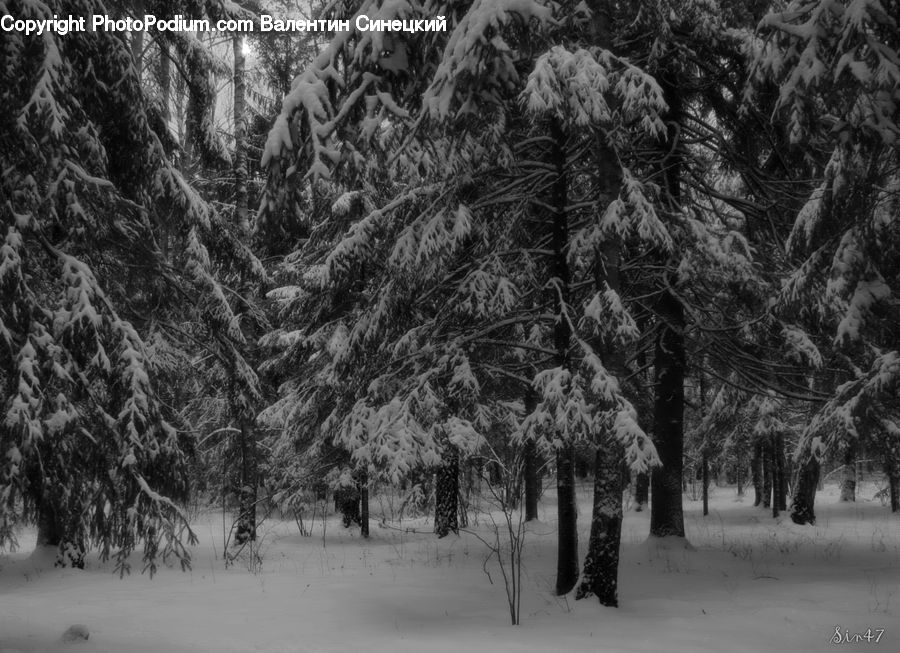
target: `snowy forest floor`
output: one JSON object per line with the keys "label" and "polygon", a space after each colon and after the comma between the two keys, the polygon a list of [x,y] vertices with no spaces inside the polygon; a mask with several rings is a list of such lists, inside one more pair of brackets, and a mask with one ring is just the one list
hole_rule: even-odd
{"label": "snowy forest floor", "polygon": [[[267,520],[260,530],[261,569],[251,569],[248,560],[223,568],[221,513],[203,513],[194,527],[200,539],[190,573],[162,567],[152,580],[136,571],[122,579],[92,556],[84,570],[37,569],[28,552],[35,534],[22,533],[20,553],[0,555],[0,652],[155,653],[217,652],[311,653],[352,651],[453,652],[644,651],[691,652],[900,650],[900,519],[872,497],[876,486],[864,484],[855,503],[838,503],[836,488],[829,486],[817,496],[818,525],[801,527],[753,506],[750,494],[738,501],[734,488],[711,488],[710,515],[702,517],[700,502],[685,498],[685,519],[690,549],[648,541],[649,513],[627,512],[623,530],[619,609],[603,608],[595,601],[552,596],[555,565],[555,507],[550,490],[541,501],[541,521],[529,525],[523,562],[524,584],[521,627],[511,628],[503,583],[494,559],[486,564],[487,548],[469,532],[436,540],[428,519],[404,520],[401,527],[418,529],[418,533],[381,527],[373,518],[370,540],[361,540],[358,528],[344,530],[336,517],[328,517],[324,538],[320,519],[309,537],[301,536],[294,520]],[[586,482],[580,493],[579,517],[582,556],[590,520],[590,486]],[[851,636],[884,629],[879,642],[833,643],[836,628]],[[64,644],[60,637],[71,624],[86,624],[90,640]],[[490,535],[490,521],[483,516],[471,528],[483,536]]]}

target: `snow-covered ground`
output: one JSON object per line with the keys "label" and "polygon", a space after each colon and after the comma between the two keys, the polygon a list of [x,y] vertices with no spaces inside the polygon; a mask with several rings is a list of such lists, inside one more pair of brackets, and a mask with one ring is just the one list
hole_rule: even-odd
{"label": "snow-covered ground", "polygon": [[[665,651],[669,653],[768,651],[900,651],[900,518],[871,498],[876,488],[865,485],[856,504],[839,504],[832,486],[818,496],[818,525],[803,528],[752,507],[750,497],[738,502],[733,488],[713,488],[710,516],[702,517],[699,502],[685,501],[688,537],[693,549],[647,540],[649,513],[629,512],[624,524],[619,609],[602,608],[596,601],[554,597],[555,541],[552,492],[542,502],[542,521],[530,527],[525,550],[522,626],[510,627],[504,587],[494,560],[485,566],[486,547],[470,533],[436,540],[426,520],[402,522],[420,533],[373,526],[368,542],[330,517],[323,538],[321,520],[311,537],[302,537],[293,521],[267,520],[261,532],[262,569],[251,569],[247,559],[225,569],[221,559],[222,516],[210,513],[199,519],[195,529],[200,538],[191,573],[163,567],[153,579],[136,572],[122,580],[93,557],[85,570],[36,569],[27,551],[0,557],[0,652],[69,651],[80,653],[147,653],[228,652],[305,653],[354,651],[431,652]],[[91,638],[63,643],[61,634],[72,624],[86,624]],[[589,523],[589,487],[584,486],[580,510],[583,548]],[[871,629],[872,642],[843,643],[845,635],[865,634]],[[483,516],[472,528],[486,536],[490,531]],[[20,538],[24,549],[33,544],[33,532]],[[833,643],[837,628],[842,643]]]}

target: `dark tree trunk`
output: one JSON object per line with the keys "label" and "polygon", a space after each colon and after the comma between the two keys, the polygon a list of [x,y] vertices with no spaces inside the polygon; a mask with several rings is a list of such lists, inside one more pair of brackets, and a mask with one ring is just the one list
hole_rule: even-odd
{"label": "dark tree trunk", "polygon": [[367,473],[364,471],[359,474],[358,488],[360,500],[360,518],[361,536],[364,538],[369,538],[369,501],[368,478]]}
{"label": "dark tree trunk", "polygon": [[557,595],[566,594],[574,588],[579,576],[576,495],[576,487],[574,471],[574,445],[567,445],[557,452],[558,527],[558,553],[556,586],[555,590]]}
{"label": "dark tree trunk", "polygon": [[751,460],[751,466],[752,482],[754,489],[754,507],[759,506],[763,501],[764,492],[763,485],[763,449],[761,441],[756,441],[754,444],[753,456]]}
{"label": "dark tree trunk", "polygon": [[618,606],[617,583],[622,520],[622,495],[624,478],[622,462],[624,455],[621,445],[611,437],[607,437],[597,450],[595,464],[594,499],[590,534],[582,579],[576,594],[576,600],[595,595],[603,606]]}
{"label": "dark tree trunk", "polygon": [[458,519],[459,471],[459,453],[453,445],[447,445],[444,452],[443,465],[438,469],[435,491],[436,496],[434,532],[441,538],[452,532],[457,533],[459,528]]}
{"label": "dark tree trunk", "polygon": [[[654,422],[654,439],[661,465],[652,471],[651,514],[650,534],[657,537],[672,536],[684,537],[683,501],[682,488],[684,432],[684,381],[686,368],[684,308],[676,295],[668,286],[675,283],[674,275],[670,275],[655,306],[659,327],[656,338],[654,356],[655,383]],[[666,115],[667,132],[658,145],[662,157],[660,168],[666,198],[672,213],[681,212],[681,192],[684,152],[680,126],[684,120],[682,90],[677,65],[662,71],[659,79],[668,107]]]}
{"label": "dark tree trunk", "polygon": [[241,419],[239,439],[240,471],[238,494],[239,512],[235,535],[235,545],[242,545],[249,541],[255,541],[257,537],[256,527],[257,521],[257,494],[256,451],[253,427],[249,420]]}
{"label": "dark tree trunk", "polygon": [[786,498],[787,488],[786,470],[784,444],[784,437],[782,433],[778,433],[773,436],[772,446],[773,458],[773,498],[772,503],[773,513],[773,517],[777,517],[781,511],[787,510],[787,502]]}
{"label": "dark tree trunk", "polygon": [[771,444],[767,439],[762,442],[762,465],[763,487],[763,507],[767,509],[772,507],[771,501],[773,489],[773,454]]}
{"label": "dark tree trunk", "polygon": [[532,439],[525,441],[524,451],[525,521],[538,520],[538,505],[540,493],[540,480],[538,472],[539,464],[536,442]]}
{"label": "dark tree trunk", "polygon": [[656,394],[654,410],[654,441],[661,463],[652,473],[651,519],[650,534],[659,537],[674,535],[684,537],[684,527],[682,497],[684,378],[685,373],[684,322],[683,308],[675,296],[666,290],[658,303],[657,308],[661,322],[655,346]]}
{"label": "dark tree trunk", "polygon": [[900,512],[900,461],[890,460],[886,466],[886,472],[889,482],[889,493],[891,509],[892,513],[896,513]]}
{"label": "dark tree trunk", "polygon": [[636,475],[635,482],[635,500],[636,506],[635,511],[640,512],[645,508],[649,500],[650,478],[646,472],[641,472]]}
{"label": "dark tree trunk", "polygon": [[743,476],[743,457],[739,451],[736,457],[737,458],[735,470],[736,474],[737,493],[738,497],[744,497]]}
{"label": "dark tree trunk", "polygon": [[706,452],[704,451],[702,455],[702,493],[703,515],[706,516],[709,514],[709,464]]}
{"label": "dark tree trunk", "polygon": [[815,456],[811,455],[801,466],[799,472],[796,486],[794,490],[791,508],[791,520],[797,524],[815,524],[815,514],[814,510],[815,496],[819,482],[820,466]]}
{"label": "dark tree trunk", "polygon": [[37,511],[37,546],[42,547],[54,547],[59,546],[63,538],[63,530],[58,524],[54,510],[47,506],[40,506]]}
{"label": "dark tree trunk", "polygon": [[849,442],[845,451],[843,459],[844,466],[842,472],[840,498],[840,502],[855,502],[856,482],[856,442]]}
{"label": "dark tree trunk", "polygon": [[[550,245],[553,253],[552,260],[550,291],[556,317],[553,336],[554,344],[554,363],[562,370],[570,370],[569,349],[571,342],[569,307],[571,275],[568,262],[569,246],[569,232],[567,208],[569,202],[567,166],[566,135],[559,121],[553,118],[550,125],[550,132],[553,142],[551,163],[555,171],[555,176],[551,190],[551,218]],[[574,588],[579,576],[575,472],[575,448],[573,443],[565,443],[557,453],[558,537],[557,576],[555,590],[557,595],[566,594]]]}
{"label": "dark tree trunk", "polygon": [[246,131],[246,104],[244,38],[241,33],[236,33],[232,38],[233,52],[233,112],[234,146],[233,169],[235,177],[235,215],[238,226],[242,234],[249,234],[250,228],[248,213],[248,184],[247,161],[245,137]]}

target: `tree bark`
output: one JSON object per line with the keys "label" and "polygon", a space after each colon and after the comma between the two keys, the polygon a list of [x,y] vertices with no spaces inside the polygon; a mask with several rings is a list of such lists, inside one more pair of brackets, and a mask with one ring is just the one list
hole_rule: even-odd
{"label": "tree bark", "polygon": [[574,445],[565,445],[557,454],[558,527],[558,549],[557,574],[555,591],[557,595],[566,594],[575,587],[579,576],[576,496],[575,492],[576,486],[574,471]]}
{"label": "tree bark", "polygon": [[362,471],[359,475],[358,488],[360,499],[360,524],[362,537],[368,539],[370,535],[369,528],[369,502],[368,477],[366,472]]}
{"label": "tree bark", "polygon": [[455,446],[448,444],[445,449],[443,463],[438,471],[435,489],[436,498],[435,505],[435,522],[434,531],[440,539],[451,532],[458,533],[459,528],[458,521],[459,473],[459,454]]}
{"label": "tree bark", "polygon": [[751,466],[752,482],[754,489],[754,507],[760,506],[763,501],[764,492],[763,487],[763,452],[762,443],[758,440],[754,443],[753,456],[751,460]]}
{"label": "tree bark", "polygon": [[818,460],[811,453],[806,461],[801,465],[792,501],[790,517],[795,524],[815,524],[815,514],[814,510],[815,496],[819,482],[820,468]]}
{"label": "tree bark", "polygon": [[771,508],[772,504],[771,500],[773,491],[773,454],[771,444],[767,439],[762,442],[762,465],[763,487],[763,497],[762,506],[767,509]]}
{"label": "tree bark", "polygon": [[610,434],[597,449],[595,463],[594,498],[590,533],[582,580],[576,593],[576,599],[596,596],[602,605],[612,607],[618,606],[617,584],[622,521],[622,495],[624,480],[622,461],[624,454],[621,445]]}
{"label": "tree bark", "polygon": [[240,471],[238,492],[239,512],[238,521],[235,534],[235,545],[241,545],[249,541],[255,541],[257,537],[256,527],[257,519],[257,491],[258,483],[256,469],[256,446],[253,426],[251,420],[241,417],[239,439]]}
{"label": "tree bark", "polygon": [[701,462],[702,466],[702,495],[703,515],[706,516],[709,514],[709,465],[707,453],[704,451],[702,454],[702,458]]}
{"label": "tree bark", "polygon": [[900,512],[900,463],[896,460],[889,460],[885,469],[889,482],[889,492],[891,509],[892,513],[896,513]]}
{"label": "tree bark", "polygon": [[[655,307],[659,324],[654,353],[655,383],[654,422],[654,438],[661,465],[652,471],[651,519],[650,534],[657,537],[670,536],[684,537],[683,503],[682,488],[684,432],[684,383],[686,368],[685,340],[684,335],[686,324],[684,307],[669,285],[675,281],[672,274],[666,281]],[[673,213],[681,211],[681,186],[683,170],[683,146],[679,141],[681,131],[679,127],[684,120],[682,92],[677,69],[661,71],[660,82],[668,108],[666,116],[667,133],[658,145],[663,158],[660,168],[667,200]]]}
{"label": "tree bark", "polygon": [[[555,172],[555,178],[552,186],[550,243],[553,254],[550,287],[556,320],[554,327],[554,357],[557,368],[566,371],[570,370],[569,349],[571,342],[570,318],[568,314],[571,275],[568,263],[569,235],[567,207],[568,203],[568,188],[566,135],[558,119],[553,119],[550,125],[550,133],[553,140],[551,159]],[[575,471],[575,447],[573,442],[565,442],[557,453],[558,545],[557,574],[555,590],[557,595],[566,594],[574,588],[579,576]]]}
{"label": "tree bark", "polygon": [[233,80],[234,155],[233,162],[233,169],[235,177],[235,215],[238,226],[243,234],[249,234],[250,230],[248,215],[248,194],[246,146],[246,126],[245,73],[244,38],[239,32],[233,36],[233,57],[234,61]]}
{"label": "tree bark", "polygon": [[658,303],[657,309],[661,322],[655,346],[656,394],[654,409],[654,441],[662,466],[653,469],[652,476],[651,516],[650,535],[661,537],[673,535],[684,537],[684,527],[682,493],[683,453],[683,426],[685,355],[683,330],[685,326],[683,308],[677,298],[666,290]]}
{"label": "tree bark", "polygon": [[538,507],[540,492],[540,480],[538,472],[539,462],[536,444],[532,438],[525,442],[524,449],[524,469],[525,501],[525,521],[533,521],[538,519]]}
{"label": "tree bark", "polygon": [[855,502],[856,482],[856,442],[848,442],[843,458],[844,465],[842,472],[840,498],[840,502]]}

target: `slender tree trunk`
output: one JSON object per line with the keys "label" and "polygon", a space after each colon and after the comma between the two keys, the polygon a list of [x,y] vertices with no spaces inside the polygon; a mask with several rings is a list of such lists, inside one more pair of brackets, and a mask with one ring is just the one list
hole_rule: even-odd
{"label": "slender tree trunk", "polygon": [[783,458],[780,454],[778,442],[780,436],[776,434],[772,436],[771,446],[772,460],[772,498],[771,505],[773,518],[778,518],[781,507],[781,501],[783,482]]}
{"label": "slender tree trunk", "polygon": [[239,32],[233,36],[233,57],[234,61],[233,80],[234,155],[233,160],[233,167],[235,178],[235,217],[241,232],[249,235],[250,229],[248,214],[248,200],[247,165],[245,137],[246,129],[245,73],[244,38]]}
{"label": "slender tree trunk", "polygon": [[367,472],[363,471],[359,473],[358,489],[360,500],[360,515],[361,537],[369,539],[369,501],[368,478]]}
{"label": "slender tree trunk", "polygon": [[775,435],[776,473],[778,480],[778,491],[777,495],[779,511],[786,511],[789,480],[789,470],[785,450],[785,440],[783,432]]}
{"label": "slender tree trunk", "polygon": [[791,520],[797,524],[815,524],[815,514],[814,510],[815,496],[819,482],[820,466],[815,456],[810,453],[805,462],[801,464],[791,506]]}
{"label": "slender tree trunk", "polygon": [[252,421],[247,418],[240,418],[239,444],[240,470],[238,494],[239,508],[239,513],[235,536],[235,545],[241,545],[249,541],[255,541],[257,537],[256,527],[257,521],[257,492],[258,482],[256,470],[256,464],[257,456],[254,430]]}
{"label": "slender tree trunk", "polygon": [[538,507],[540,491],[540,479],[538,473],[539,462],[536,444],[532,438],[525,442],[524,449],[524,469],[525,501],[525,521],[532,521],[538,519]]}
{"label": "slender tree trunk", "polygon": [[744,480],[743,475],[743,468],[744,462],[740,450],[739,450],[736,456],[736,475],[737,493],[738,497],[744,497],[744,489],[743,484]]}
{"label": "slender tree trunk", "polygon": [[707,453],[704,451],[702,454],[702,493],[703,515],[706,516],[709,514],[709,465]]}
{"label": "slender tree trunk", "polygon": [[[686,368],[685,340],[684,335],[686,324],[684,309],[679,299],[667,286],[662,292],[655,306],[659,324],[654,353],[655,383],[654,423],[654,439],[662,466],[653,469],[650,535],[684,537],[683,501],[682,490],[684,431],[684,383]],[[666,136],[659,144],[663,157],[660,171],[665,183],[664,187],[672,212],[680,211],[683,156],[683,146],[679,141],[681,131],[679,127],[683,121],[683,101],[677,71],[670,70],[663,73],[660,80],[668,108],[666,119],[668,126]],[[665,283],[674,283],[674,274]]]}
{"label": "slender tree trunk", "polygon": [[842,472],[840,498],[840,502],[855,502],[855,497],[857,481],[856,476],[856,443],[851,441],[847,445],[843,459],[844,466]]}
{"label": "slender tree trunk", "polygon": [[684,537],[684,527],[682,496],[684,379],[685,372],[684,323],[683,308],[677,298],[666,290],[656,306],[661,322],[657,337],[655,350],[656,392],[654,411],[654,441],[662,466],[653,469],[652,476],[651,517],[650,534],[659,537],[674,535]]}
{"label": "slender tree trunk", "polygon": [[435,509],[435,522],[434,531],[440,539],[451,532],[458,533],[459,526],[458,521],[459,471],[459,453],[455,446],[448,444],[445,449],[443,463],[438,471],[435,489],[436,496]]}
{"label": "slender tree trunk", "polygon": [[[133,64],[139,79],[142,77],[143,70],[144,30],[136,30],[131,32],[131,49]],[[134,5],[135,15],[144,15],[144,1],[138,0]]]}
{"label": "slender tree trunk", "polygon": [[768,509],[772,507],[773,479],[773,454],[771,444],[767,438],[762,442],[762,465],[763,487],[763,500],[762,504],[764,508]]}
{"label": "slender tree trunk", "polygon": [[896,513],[900,512],[900,461],[893,459],[889,459],[885,469],[889,482],[889,492],[891,509],[892,513]]}
{"label": "slender tree trunk", "polygon": [[751,466],[752,482],[754,489],[754,507],[760,506],[763,501],[764,492],[763,487],[763,449],[761,441],[757,440],[754,444],[753,452],[753,456],[751,460]]}

